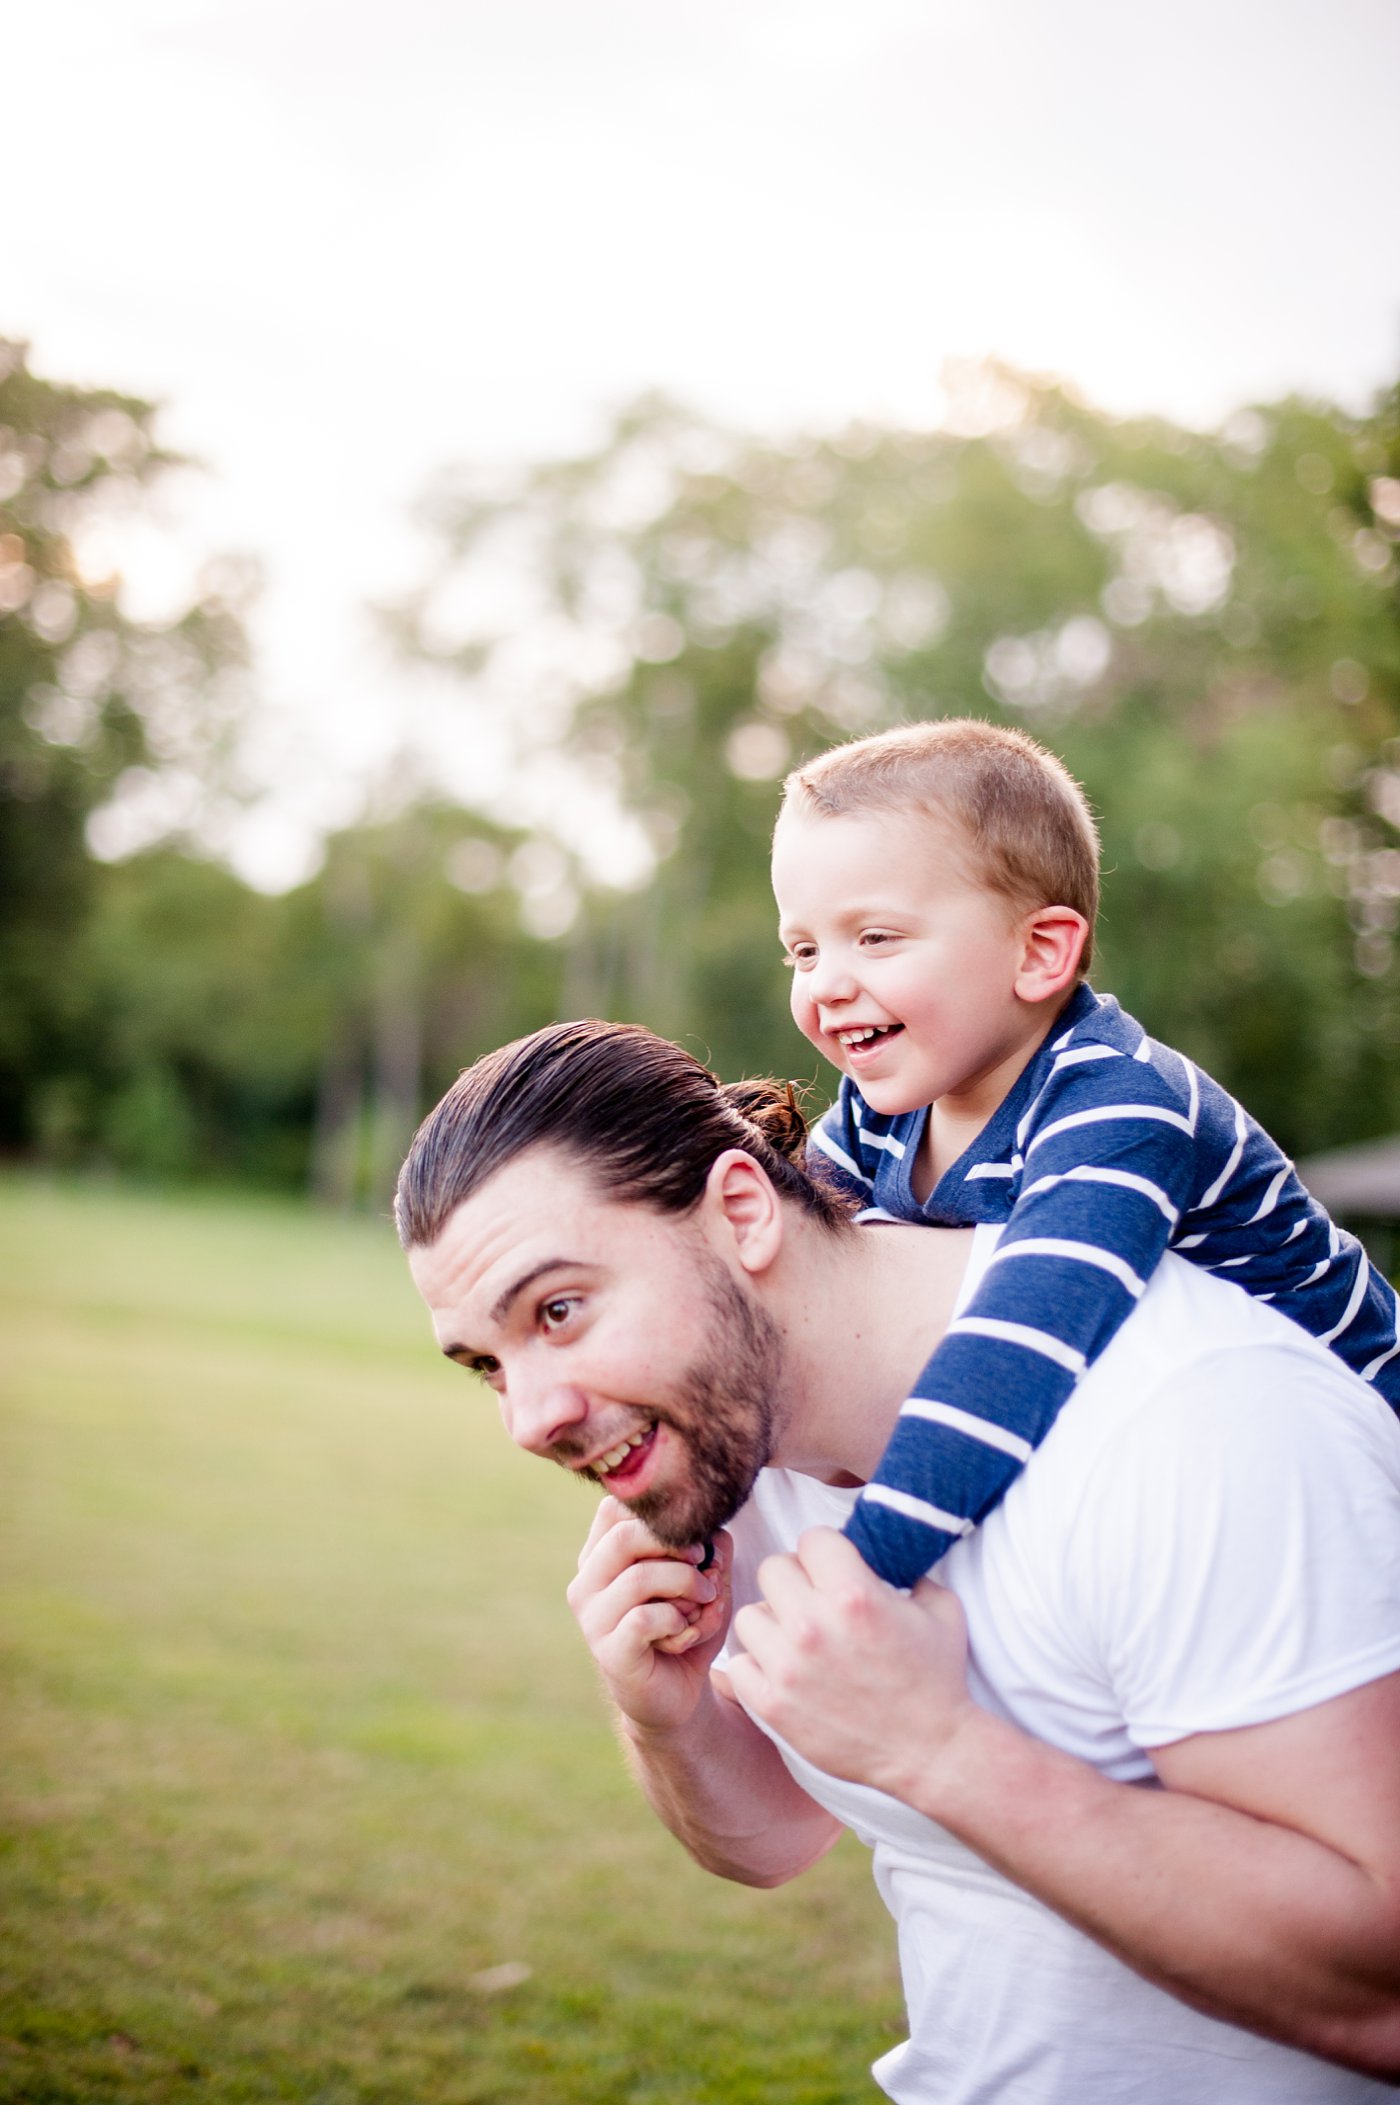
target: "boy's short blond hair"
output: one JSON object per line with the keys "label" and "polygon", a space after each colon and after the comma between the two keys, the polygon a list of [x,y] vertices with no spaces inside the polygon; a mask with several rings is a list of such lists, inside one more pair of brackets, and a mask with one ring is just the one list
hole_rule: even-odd
{"label": "boy's short blond hair", "polygon": [[781,807],[823,817],[879,811],[915,812],[956,828],[974,876],[1022,912],[1044,905],[1069,905],[1089,924],[1079,974],[1089,972],[1099,893],[1099,838],[1085,795],[1063,762],[1027,734],[972,718],[953,718],[908,725],[832,748],[788,774]]}

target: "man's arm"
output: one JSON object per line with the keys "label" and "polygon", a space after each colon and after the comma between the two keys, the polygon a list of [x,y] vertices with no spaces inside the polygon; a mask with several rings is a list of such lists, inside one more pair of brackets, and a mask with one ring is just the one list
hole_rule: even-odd
{"label": "man's arm", "polygon": [[664,1551],[618,1500],[603,1498],[567,1596],[617,1712],[619,1733],[629,1764],[658,1816],[702,1867],[722,1877],[761,1887],[776,1886],[800,1874],[829,1850],[841,1832],[840,1824],[799,1787],[771,1742],[741,1709],[713,1664],[729,1625],[732,1541],[720,1534],[710,1570],[699,1572],[693,1554]]}
{"label": "man's arm", "polygon": [[885,1791],[947,1828],[984,1859],[1164,1989],[1207,2013],[1369,2074],[1400,2081],[1400,1673],[1272,1723],[1196,1735],[1155,1752],[1165,1791],[1120,1784],[976,1707],[966,1691],[964,1622],[956,1597],[926,1580],[906,1599],[877,1582],[842,1537],[818,1529],[803,1536],[796,1558],[769,1559],[760,1575],[768,1605],[742,1609],[736,1627],[750,1654],[733,1661],[732,1679],[744,1702],[820,1768]]}

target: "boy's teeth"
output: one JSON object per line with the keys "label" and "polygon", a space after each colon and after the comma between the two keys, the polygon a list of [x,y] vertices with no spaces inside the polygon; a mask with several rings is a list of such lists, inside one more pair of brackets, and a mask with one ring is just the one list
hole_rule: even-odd
{"label": "boy's teeth", "polygon": [[863,1027],[856,1030],[845,1031],[837,1033],[840,1043],[849,1046],[864,1043],[882,1034],[882,1027]]}

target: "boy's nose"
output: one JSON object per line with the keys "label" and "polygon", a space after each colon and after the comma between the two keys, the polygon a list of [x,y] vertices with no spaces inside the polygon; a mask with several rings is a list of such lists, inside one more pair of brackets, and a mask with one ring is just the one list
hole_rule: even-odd
{"label": "boy's nose", "polygon": [[858,991],[855,979],[846,963],[837,956],[824,956],[819,958],[805,976],[805,990],[810,1001],[819,1008],[852,999]]}

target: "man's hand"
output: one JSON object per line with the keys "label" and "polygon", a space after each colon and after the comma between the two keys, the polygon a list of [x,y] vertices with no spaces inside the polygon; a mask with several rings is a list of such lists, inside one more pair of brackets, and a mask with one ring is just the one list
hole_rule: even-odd
{"label": "man's hand", "polygon": [[734,1692],[744,1704],[816,1766],[831,1774],[909,1799],[916,1777],[925,1791],[939,1758],[984,1717],[967,1693],[967,1628],[955,1595],[926,1578],[906,1597],[872,1574],[852,1545],[832,1529],[804,1532],[794,1554],[766,1559],[758,1575],[766,1603],[741,1608],[734,1629],[747,1650],[729,1663]]}
{"label": "man's hand", "polygon": [[618,1711],[639,1730],[670,1732],[684,1728],[709,1692],[709,1668],[721,1645],[729,1623],[732,1544],[726,1533],[716,1537],[713,1562],[703,1573],[698,1567],[706,1552],[701,1544],[679,1551],[664,1548],[622,1502],[606,1495],[601,1501],[579,1559],[579,1573],[567,1589],[567,1598]]}
{"label": "man's hand", "polygon": [[840,1833],[839,1823],[798,1787],[774,1746],[710,1671],[729,1624],[733,1543],[724,1532],[715,1537],[713,1562],[702,1573],[703,1545],[679,1552],[663,1548],[621,1502],[603,1497],[567,1596],[620,1715],[621,1737],[630,1765],[656,1812],[700,1864],[720,1876],[763,1887],[780,1884],[807,1868],[831,1847]]}
{"label": "man's hand", "polygon": [[1396,2085],[1400,2075],[1400,1672],[1280,1720],[1183,1739],[1157,1750],[1164,1790],[1145,1791],[1113,1780],[975,1705],[966,1690],[966,1630],[954,1595],[926,1579],[906,1598],[871,1574],[849,1541],[827,1529],[803,1534],[796,1555],[768,1559],[758,1574],[767,1604],[742,1608],[734,1627],[748,1651],[730,1663],[734,1693],[799,1752],[826,1772],[881,1789],[944,1826],[979,1856],[1164,1989],[1200,2010]]}

